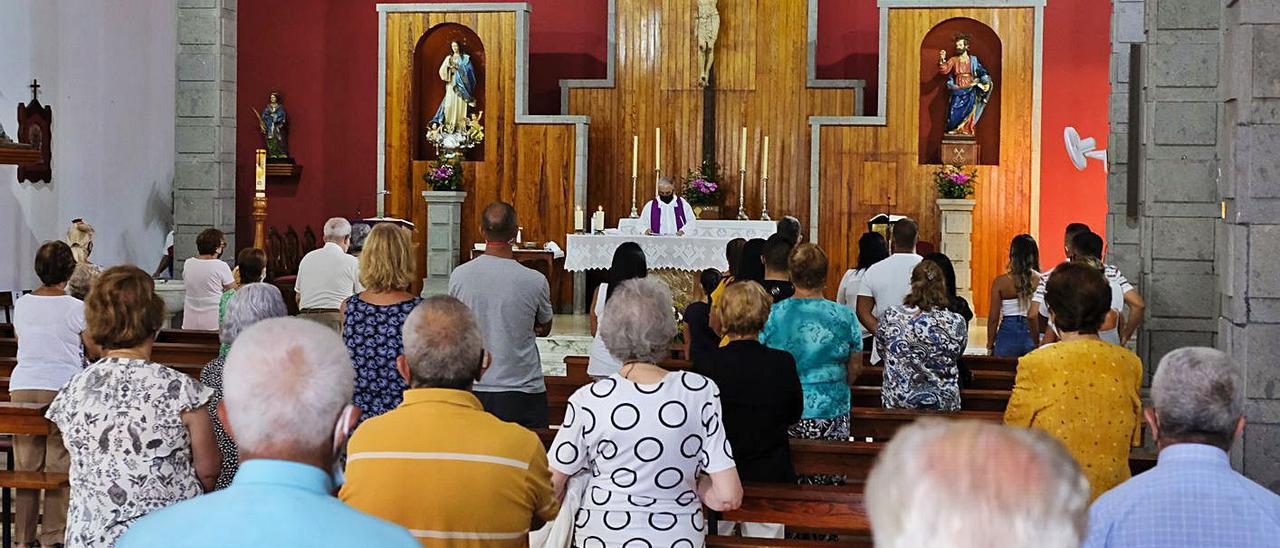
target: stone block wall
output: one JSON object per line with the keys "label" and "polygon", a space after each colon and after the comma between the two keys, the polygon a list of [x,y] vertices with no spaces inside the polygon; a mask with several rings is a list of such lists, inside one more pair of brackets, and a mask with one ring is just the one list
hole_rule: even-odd
{"label": "stone block wall", "polygon": [[183,259],[196,254],[195,238],[204,228],[215,227],[226,233],[228,259],[235,251],[235,186],[234,171],[235,149],[236,39],[236,0],[178,0],[177,29],[176,152],[173,192],[176,266],[180,274]]}

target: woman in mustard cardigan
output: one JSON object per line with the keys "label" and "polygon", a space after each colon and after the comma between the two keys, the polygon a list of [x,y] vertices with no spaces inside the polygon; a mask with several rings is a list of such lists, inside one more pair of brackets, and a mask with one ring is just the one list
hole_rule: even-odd
{"label": "woman in mustard cardigan", "polygon": [[1064,263],[1053,270],[1047,285],[1046,299],[1052,323],[1062,341],[1042,347],[1022,357],[1019,362],[1016,380],[1004,418],[1006,424],[1039,428],[1061,440],[1082,467],[1091,485],[1091,500],[1131,477],[1128,462],[1130,448],[1139,444],[1141,433],[1141,402],[1139,392],[1142,379],[1142,364],[1137,356],[1125,348],[1102,341],[1097,332],[1109,309],[1110,287],[1102,272],[1081,263]]}

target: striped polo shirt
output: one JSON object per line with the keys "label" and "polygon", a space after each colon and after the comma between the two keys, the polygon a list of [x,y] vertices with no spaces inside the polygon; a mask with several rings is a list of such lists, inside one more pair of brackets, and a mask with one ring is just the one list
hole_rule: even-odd
{"label": "striped polo shirt", "polygon": [[394,410],[363,422],[349,441],[345,480],[338,497],[354,508],[405,527],[426,546],[526,546],[532,521],[552,521],[558,512],[543,444],[533,432],[513,423],[504,422],[484,411],[479,401],[469,392],[449,389],[413,389],[405,392],[402,404]]}

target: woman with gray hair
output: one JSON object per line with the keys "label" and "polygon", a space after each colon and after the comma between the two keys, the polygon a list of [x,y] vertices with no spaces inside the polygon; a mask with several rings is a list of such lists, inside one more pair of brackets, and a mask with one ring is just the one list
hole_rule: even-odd
{"label": "woman with gray hair", "polygon": [[[220,339],[224,347],[229,349],[237,336],[250,326],[262,320],[287,316],[287,310],[278,287],[264,283],[249,283],[236,290],[227,301],[225,316],[220,333]],[[217,407],[222,398],[222,375],[226,357],[224,352],[208,363],[202,370],[200,380],[214,392],[207,408],[213,422],[215,438],[221,455],[221,463],[215,489],[222,489],[230,485],[239,464],[238,451],[235,442],[226,432],[217,415]]]}
{"label": "woman with gray hair", "polygon": [[575,517],[575,545],[621,546],[636,538],[651,546],[703,546],[706,527],[702,506],[721,511],[735,509],[741,504],[742,488],[722,422],[719,388],[709,378],[686,371],[668,372],[655,364],[667,354],[676,331],[671,294],[664,284],[652,278],[630,279],[615,287],[604,308],[598,329],[610,354],[623,365],[620,371],[582,388],[570,397],[564,421],[547,455],[557,496],[562,498],[568,478],[583,471],[590,474],[580,510]]}

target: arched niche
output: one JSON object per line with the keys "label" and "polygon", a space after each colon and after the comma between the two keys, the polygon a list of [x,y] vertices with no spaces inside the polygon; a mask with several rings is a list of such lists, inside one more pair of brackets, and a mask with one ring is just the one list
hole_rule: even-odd
{"label": "arched niche", "polygon": [[968,18],[953,18],[938,23],[925,36],[920,45],[921,73],[919,99],[920,126],[918,150],[920,164],[941,164],[941,144],[949,102],[949,94],[946,88],[946,78],[938,72],[939,50],[946,50],[948,57],[955,55],[954,37],[958,32],[971,35],[969,52],[977,57],[990,74],[994,88],[977,127],[976,136],[979,147],[979,165],[999,165],[1000,157],[1001,95],[1004,84],[1002,69],[1002,43],[996,32],[984,23]]}
{"label": "arched niche", "polygon": [[[456,23],[443,23],[432,27],[425,32],[415,46],[413,59],[414,67],[414,111],[412,115],[414,133],[412,157],[416,160],[436,160],[436,148],[427,141],[425,136],[428,123],[443,99],[445,92],[445,83],[438,74],[442,62],[451,51],[451,42],[458,42],[462,51],[470,56],[476,79],[475,95],[476,105],[469,112],[485,112],[485,66],[485,54],[483,42],[475,32],[467,26]],[[483,161],[485,144],[465,151],[464,159],[471,161]],[[486,113],[481,122],[487,127],[490,114]]]}

